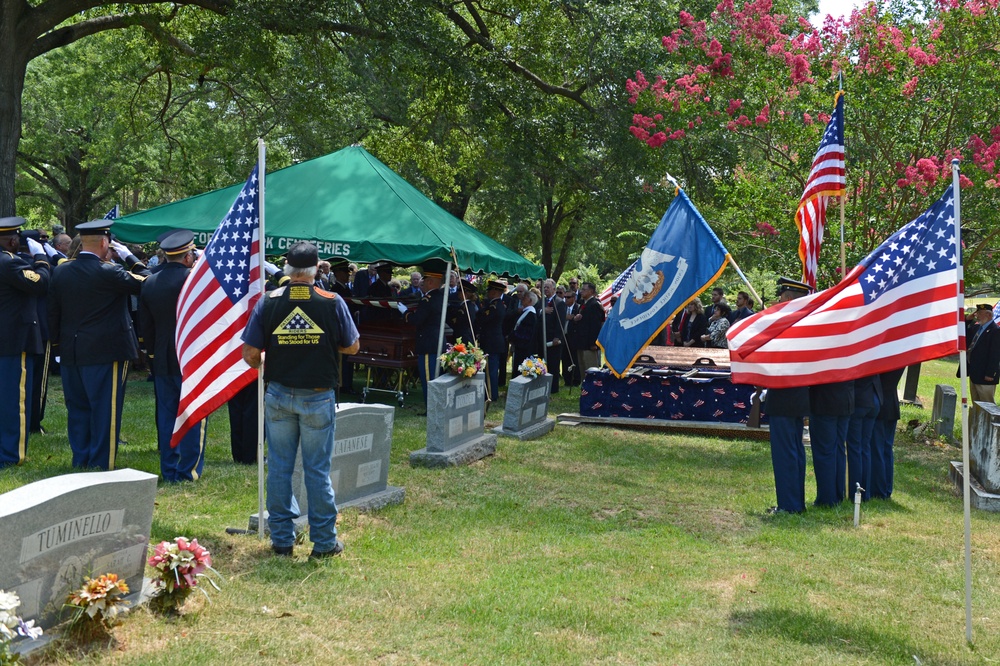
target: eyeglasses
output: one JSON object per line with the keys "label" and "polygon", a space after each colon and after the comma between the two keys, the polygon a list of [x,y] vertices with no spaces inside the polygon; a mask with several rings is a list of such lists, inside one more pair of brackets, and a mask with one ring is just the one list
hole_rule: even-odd
{"label": "eyeglasses", "polygon": [[556,293],[556,295],[564,295],[564,291],[560,290],[557,290]]}

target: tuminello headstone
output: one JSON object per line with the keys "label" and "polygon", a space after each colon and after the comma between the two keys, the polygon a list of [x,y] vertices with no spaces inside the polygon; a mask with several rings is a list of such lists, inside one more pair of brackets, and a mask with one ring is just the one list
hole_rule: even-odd
{"label": "tuminello headstone", "polygon": [[153,513],[157,483],[156,475],[129,469],[113,471],[71,474],[38,481],[0,495],[0,582],[0,589],[16,592],[22,601],[18,613],[25,619],[35,619],[44,629],[57,623],[68,592],[83,585],[85,577],[113,573],[124,579],[134,594],[141,592]]}

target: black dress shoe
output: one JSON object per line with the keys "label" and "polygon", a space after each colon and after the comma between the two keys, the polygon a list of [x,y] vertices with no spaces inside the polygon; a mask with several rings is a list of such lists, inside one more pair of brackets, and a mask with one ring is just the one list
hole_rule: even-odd
{"label": "black dress shoe", "polygon": [[275,555],[285,557],[289,557],[293,555],[293,546],[278,546],[272,545],[272,551]]}
{"label": "black dress shoe", "polygon": [[336,556],[343,552],[344,547],[341,541],[338,538],[335,542],[333,549],[329,551],[325,551],[321,552],[314,549],[308,558],[311,560],[319,560]]}

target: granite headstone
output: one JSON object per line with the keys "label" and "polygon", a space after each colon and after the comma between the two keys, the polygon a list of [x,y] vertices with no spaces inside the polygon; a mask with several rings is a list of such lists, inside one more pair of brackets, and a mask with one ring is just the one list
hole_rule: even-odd
{"label": "granite headstone", "polygon": [[535,439],[551,431],[555,424],[554,419],[548,418],[548,409],[551,389],[552,375],[547,374],[533,378],[518,376],[511,380],[508,386],[503,424],[492,431],[496,433],[514,437],[523,440]]}
{"label": "granite headstone", "polygon": [[485,374],[479,373],[470,378],[444,374],[428,383],[426,448],[412,453],[410,457],[411,464],[434,467],[471,463],[495,452],[496,434],[484,434],[485,394]]}
{"label": "granite headstone", "polygon": [[142,589],[157,485],[156,475],[130,469],[71,474],[41,480],[0,495],[0,589],[16,592],[22,601],[18,612],[25,619],[34,619],[44,629],[56,624],[68,593],[83,584],[85,577],[113,573],[124,579],[136,598]]}
{"label": "granite headstone", "polygon": [[1000,494],[1000,407],[992,403],[980,402],[973,402],[969,420],[970,458],[970,466],[973,477],[977,479],[987,493]]}
{"label": "granite headstone", "polygon": [[[387,405],[348,403],[339,403],[336,412],[334,451],[332,455],[330,476],[338,509],[355,508],[361,511],[375,510],[404,501],[405,491],[402,487],[388,486],[388,477],[394,420],[394,408]],[[300,450],[296,456],[291,488],[299,506],[299,517],[295,522],[297,531],[304,531],[308,524],[308,499],[305,486]],[[249,531],[257,531],[257,513],[250,516]]]}
{"label": "granite headstone", "polygon": [[936,435],[945,435],[949,440],[953,437],[955,414],[957,402],[957,395],[954,387],[947,385],[936,384],[932,412],[932,421]]}

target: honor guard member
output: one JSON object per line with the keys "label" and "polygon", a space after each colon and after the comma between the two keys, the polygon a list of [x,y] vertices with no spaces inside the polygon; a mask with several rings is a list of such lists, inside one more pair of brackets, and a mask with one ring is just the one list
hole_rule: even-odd
{"label": "honor guard member", "polygon": [[[806,455],[803,441],[804,419],[810,412],[810,387],[767,389],[763,409],[769,419],[771,455],[776,492],[777,504],[767,512],[803,513],[806,509],[805,498]],[[785,302],[810,294],[810,287],[802,282],[781,276],[778,280],[777,294],[778,302]]]}
{"label": "honor guard member", "polygon": [[497,401],[499,397],[499,374],[501,359],[505,358],[507,344],[503,332],[503,322],[506,315],[506,308],[503,297],[507,289],[506,283],[496,280],[492,280],[487,283],[486,304],[478,313],[475,323],[476,328],[479,332],[478,341],[481,348],[487,355],[487,374],[489,398],[493,401]]}
{"label": "honor guard member", "polygon": [[[81,250],[74,260],[61,263],[53,272],[49,297],[49,322],[54,356],[59,357],[64,396],[67,408],[67,428],[74,468],[114,469],[129,362],[138,358],[138,343],[128,308],[130,296],[139,294],[149,271],[124,245],[111,239],[112,220],[96,220],[76,226],[81,238]],[[128,270],[110,258],[115,254],[128,266]]]}
{"label": "honor guard member", "polygon": [[26,220],[19,217],[0,217],[0,308],[5,314],[5,323],[0,328],[0,468],[22,463],[26,455],[32,407],[30,398],[34,369],[32,358],[43,351],[42,335],[37,309],[37,299],[44,296],[49,284],[49,266],[44,249],[34,239],[27,239],[28,251],[34,259],[30,263],[17,254],[20,245],[19,230]]}
{"label": "honor guard member", "polygon": [[165,258],[163,268],[145,281],[140,294],[140,327],[152,369],[156,401],[156,422],[162,479],[171,482],[197,480],[202,475],[207,429],[207,418],[190,428],[175,448],[170,446],[181,395],[182,377],[175,344],[177,303],[183,286],[196,260],[196,249],[191,231],[177,230],[160,237],[159,244]]}
{"label": "honor guard member", "polygon": [[[31,416],[29,427],[31,433],[45,434],[42,424],[47,402],[47,385],[49,372],[50,350],[46,295],[36,297],[37,310],[42,340],[42,352],[29,356],[29,360],[33,366],[33,380],[31,386]],[[29,247],[28,239],[35,240],[47,256],[50,268],[49,274],[58,261],[53,258],[59,254],[45,242],[47,235],[40,229],[29,229],[21,232],[21,257],[31,265],[36,259]],[[38,246],[31,245],[37,252]]]}
{"label": "honor guard member", "polygon": [[[345,259],[334,259],[331,263],[331,278],[330,290],[343,298],[348,305],[348,310],[354,320],[356,309],[350,302],[352,291],[350,285],[350,263]],[[354,394],[353,385],[354,365],[347,356],[341,356],[341,363],[340,387],[337,396]]]}
{"label": "honor guard member", "polygon": [[436,378],[441,370],[437,356],[442,349],[441,313],[445,305],[445,293],[443,287],[443,263],[440,269],[436,265],[424,266],[424,295],[418,303],[415,309],[409,310],[401,302],[399,306],[405,321],[415,326],[416,330],[415,352],[418,358],[418,373],[424,397],[425,415],[427,403],[427,382]]}
{"label": "honor guard member", "polygon": [[243,358],[251,367],[261,368],[263,351],[267,353],[263,371],[267,387],[265,399],[265,419],[268,454],[267,500],[273,553],[291,556],[295,539],[293,520],[299,515],[292,491],[292,477],[297,454],[300,449],[308,502],[309,535],[315,544],[310,558],[317,559],[339,554],[343,549],[336,532],[337,509],[329,472],[334,449],[336,399],[334,388],[338,385],[341,354],[355,354],[359,347],[359,336],[344,300],[335,294],[317,289],[314,283],[318,259],[317,246],[307,242],[297,242],[290,248],[286,257],[285,271],[291,279],[287,285],[266,294],[255,306],[243,335]]}

